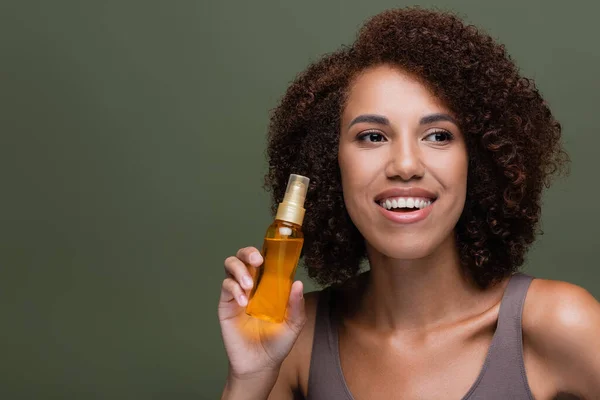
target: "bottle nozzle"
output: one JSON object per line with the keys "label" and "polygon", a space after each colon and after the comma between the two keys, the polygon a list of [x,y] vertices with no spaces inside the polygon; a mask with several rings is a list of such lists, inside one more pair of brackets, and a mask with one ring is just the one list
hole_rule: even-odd
{"label": "bottle nozzle", "polygon": [[308,188],[309,178],[299,175],[291,174],[289,178],[286,190],[283,201],[285,203],[293,203],[301,207],[303,207],[307,192]]}
{"label": "bottle nozzle", "polygon": [[276,218],[301,225],[305,211],[303,207],[308,189],[309,181],[311,181],[307,177],[295,174],[291,174],[289,178],[283,201],[280,203]]}

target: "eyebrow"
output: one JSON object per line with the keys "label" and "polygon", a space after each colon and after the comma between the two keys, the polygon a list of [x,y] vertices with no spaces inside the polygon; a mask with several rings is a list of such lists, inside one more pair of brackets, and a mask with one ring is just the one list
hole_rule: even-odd
{"label": "eyebrow", "polygon": [[[349,124],[348,129],[354,125],[360,123],[372,123],[389,126],[390,124],[389,120],[384,116],[373,114],[365,114],[357,117]],[[451,116],[447,114],[441,113],[435,113],[422,117],[420,121],[420,125],[424,125],[431,124],[437,122],[444,121],[448,121],[458,125],[457,121]]]}
{"label": "eyebrow", "polygon": [[458,126],[458,123],[455,118],[448,114],[442,113],[434,113],[436,114],[431,114],[423,117],[420,121],[420,125],[425,125],[437,122],[443,121],[447,121],[452,123]]}

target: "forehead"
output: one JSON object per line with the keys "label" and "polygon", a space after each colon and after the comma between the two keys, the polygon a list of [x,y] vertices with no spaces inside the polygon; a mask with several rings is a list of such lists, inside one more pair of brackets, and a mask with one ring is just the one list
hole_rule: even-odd
{"label": "forehead", "polygon": [[380,113],[392,118],[396,115],[402,115],[436,113],[442,112],[449,113],[449,109],[433,93],[427,86],[414,76],[395,67],[383,65],[367,69],[360,73],[352,82],[349,89],[343,114],[343,118],[350,118],[354,115],[366,112]]}

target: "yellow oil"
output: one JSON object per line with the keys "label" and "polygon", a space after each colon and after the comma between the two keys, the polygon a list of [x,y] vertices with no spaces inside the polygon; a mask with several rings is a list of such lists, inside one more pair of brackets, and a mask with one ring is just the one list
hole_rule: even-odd
{"label": "yellow oil", "polygon": [[246,309],[246,313],[254,317],[264,320],[278,323],[283,321],[289,297],[304,239],[299,225],[277,220],[269,228],[265,237],[262,252],[264,263],[256,271],[254,275],[255,284],[249,296],[249,302]]}

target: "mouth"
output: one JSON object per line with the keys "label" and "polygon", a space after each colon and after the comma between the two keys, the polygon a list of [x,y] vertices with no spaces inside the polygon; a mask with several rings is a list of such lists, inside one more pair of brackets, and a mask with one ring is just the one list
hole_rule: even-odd
{"label": "mouth", "polygon": [[374,201],[385,218],[396,224],[410,224],[425,220],[431,213],[434,205],[437,199],[437,195],[423,188],[413,187],[407,187],[401,188],[397,187],[386,190],[375,197]]}
{"label": "mouth", "polygon": [[425,209],[429,207],[435,202],[436,198],[426,197],[390,197],[375,201],[377,205],[389,211],[397,213],[408,213],[417,211]]}

